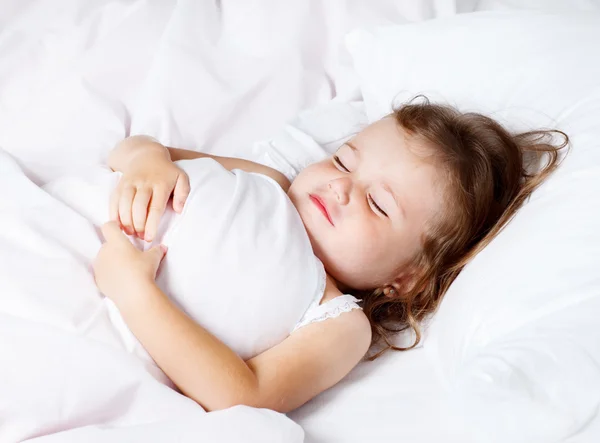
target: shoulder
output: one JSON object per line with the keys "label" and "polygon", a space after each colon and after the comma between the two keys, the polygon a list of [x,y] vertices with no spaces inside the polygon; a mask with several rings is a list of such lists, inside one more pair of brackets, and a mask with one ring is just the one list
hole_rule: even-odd
{"label": "shoulder", "polygon": [[224,167],[229,170],[239,169],[247,172],[260,174],[270,178],[276,182],[286,193],[289,188],[290,182],[286,176],[281,172],[267,165],[244,159],[229,157],[225,157],[211,156]]}
{"label": "shoulder", "polygon": [[291,184],[290,180],[286,176],[280,172],[272,168],[266,166],[263,168],[267,168],[263,172],[263,174],[271,178],[278,183],[285,192],[287,192]]}
{"label": "shoulder", "polygon": [[[340,334],[346,337],[350,336],[358,341],[356,343],[368,342],[364,347],[366,352],[371,342],[371,326],[367,317],[361,309],[351,309],[349,311],[323,322],[314,323],[313,325],[320,323],[334,335]],[[321,306],[325,306],[348,297],[352,298],[342,293],[337,286],[331,277],[327,275],[324,293],[321,302]],[[356,306],[352,301],[352,305]]]}
{"label": "shoulder", "polygon": [[354,309],[335,318],[333,318],[321,323],[332,332],[332,336],[336,336],[340,338],[351,339],[355,350],[361,357],[367,352],[371,342],[371,326],[367,317],[361,309]]}
{"label": "shoulder", "polygon": [[260,174],[270,178],[276,182],[286,193],[289,188],[291,183],[289,179],[281,172],[277,170],[272,167],[259,163],[253,161],[245,160],[238,160],[238,169],[242,169],[246,171]]}
{"label": "shoulder", "polygon": [[296,335],[298,340],[302,340],[327,360],[333,359],[341,363],[345,366],[353,366],[361,360],[368,350],[371,344],[372,335],[370,321],[361,309],[354,309],[323,321],[311,323],[297,330],[293,335]]}

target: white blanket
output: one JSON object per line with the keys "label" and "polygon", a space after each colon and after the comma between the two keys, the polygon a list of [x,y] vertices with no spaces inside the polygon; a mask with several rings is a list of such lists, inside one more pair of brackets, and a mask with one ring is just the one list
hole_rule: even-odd
{"label": "white blanket", "polygon": [[[132,338],[112,302],[97,292],[90,266],[100,244],[97,226],[31,182],[9,156],[0,149],[0,254],[0,393],[0,442],[11,442],[61,432],[60,441],[91,441],[101,438],[144,438],[154,427],[170,439],[185,429],[193,429],[196,437],[205,436],[213,442],[217,428],[221,440],[230,432],[246,441],[254,435],[257,441],[302,441],[303,431],[282,414],[240,407],[218,414],[205,414],[199,405],[176,392],[170,382],[151,360],[142,358],[130,342]],[[251,331],[245,330],[244,335],[254,337],[237,346],[247,352],[257,345],[265,345],[260,328]],[[312,299],[308,298],[296,308],[288,311],[298,319]],[[295,322],[271,320],[267,329],[272,334],[271,326],[293,327]],[[203,308],[218,318],[218,304],[212,309],[205,302]],[[226,430],[217,425],[226,416],[229,424]],[[235,341],[235,333],[225,337]]]}

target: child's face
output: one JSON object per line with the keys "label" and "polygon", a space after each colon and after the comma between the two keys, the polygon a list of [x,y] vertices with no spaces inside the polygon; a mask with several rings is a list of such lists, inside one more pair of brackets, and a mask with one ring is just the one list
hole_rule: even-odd
{"label": "child's face", "polygon": [[442,207],[442,190],[436,180],[436,168],[427,157],[429,151],[409,137],[393,118],[385,118],[370,125],[340,148],[333,157],[312,165],[303,170],[293,182],[288,193],[299,213],[307,230],[314,250],[330,275],[343,284],[355,289],[372,289],[392,282],[406,271],[405,267],[421,247],[421,237],[430,221]]}

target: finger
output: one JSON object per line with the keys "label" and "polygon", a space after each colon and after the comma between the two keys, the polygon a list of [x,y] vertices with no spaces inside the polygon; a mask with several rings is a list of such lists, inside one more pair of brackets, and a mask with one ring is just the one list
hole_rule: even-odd
{"label": "finger", "polygon": [[146,221],[145,235],[144,239],[149,242],[153,240],[158,230],[160,220],[165,210],[170,195],[171,194],[163,189],[154,189],[149,207],[148,217]]}
{"label": "finger", "polygon": [[132,235],[134,232],[133,228],[132,215],[132,209],[133,201],[135,196],[136,190],[133,186],[127,184],[122,191],[119,201],[119,216],[121,223],[125,230],[128,235]]}
{"label": "finger", "polygon": [[187,174],[182,171],[178,177],[177,180],[174,191],[173,202],[173,208],[176,212],[180,213],[183,209],[186,200],[190,192],[190,187],[189,178]]}
{"label": "finger", "polygon": [[127,238],[123,233],[120,228],[118,223],[114,221],[111,221],[106,223],[101,226],[101,230],[106,242],[125,242],[131,244]]}
{"label": "finger", "polygon": [[148,257],[151,263],[153,268],[154,276],[156,279],[156,274],[160,265],[166,254],[167,250],[166,246],[162,245],[158,245],[160,246],[155,246],[149,250],[144,254]]}
{"label": "finger", "polygon": [[149,202],[152,196],[152,188],[143,188],[137,190],[132,206],[132,212],[133,226],[135,230],[138,234],[142,234],[145,228]]}
{"label": "finger", "polygon": [[113,191],[110,196],[109,205],[109,220],[116,221],[120,223],[119,214],[119,201],[121,193],[121,186],[117,184],[117,187]]}
{"label": "finger", "polygon": [[167,251],[167,247],[166,246],[161,244],[153,247],[149,250],[148,249],[147,254],[151,256],[154,261],[152,262],[155,263],[157,267],[158,266],[165,256]]}

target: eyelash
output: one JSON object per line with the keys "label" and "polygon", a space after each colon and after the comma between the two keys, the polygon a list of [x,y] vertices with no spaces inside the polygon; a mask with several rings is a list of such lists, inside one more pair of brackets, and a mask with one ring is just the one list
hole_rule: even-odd
{"label": "eyelash", "polygon": [[350,172],[347,167],[343,164],[337,155],[334,155],[333,158],[335,163],[339,166],[346,172]]}
{"label": "eyelash", "polygon": [[378,206],[370,195],[367,196],[367,197],[370,202],[376,209],[378,211],[387,218],[388,216],[389,215]]}
{"label": "eyelash", "polygon": [[[367,198],[370,203],[374,206],[376,210],[386,217],[388,217],[388,214],[380,208],[374,200],[369,194]],[[335,163],[340,167],[346,172],[350,172],[341,161],[337,155],[334,155],[333,158]]]}

